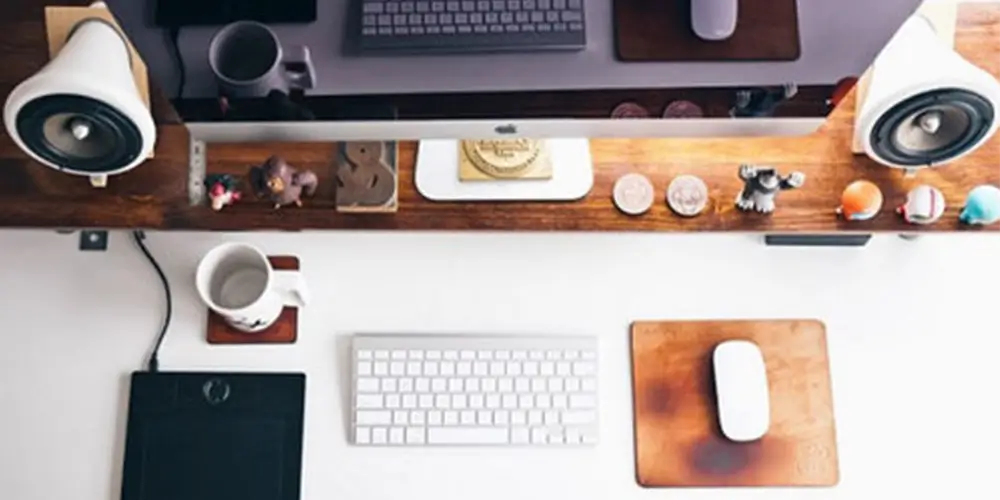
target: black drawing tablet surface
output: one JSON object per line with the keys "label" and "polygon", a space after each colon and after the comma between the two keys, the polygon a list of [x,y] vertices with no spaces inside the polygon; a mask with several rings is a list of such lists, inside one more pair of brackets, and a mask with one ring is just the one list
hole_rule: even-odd
{"label": "black drawing tablet surface", "polygon": [[304,374],[248,373],[159,373],[137,372],[132,374],[121,500],[299,500],[300,486],[305,378]]}

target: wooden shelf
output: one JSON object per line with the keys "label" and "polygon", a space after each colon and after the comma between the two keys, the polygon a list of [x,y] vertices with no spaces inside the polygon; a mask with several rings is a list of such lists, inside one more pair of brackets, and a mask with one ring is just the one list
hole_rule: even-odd
{"label": "wooden shelf", "polygon": [[[956,221],[968,190],[982,183],[1000,184],[1000,135],[970,156],[944,168],[919,172],[913,179],[851,153],[854,95],[843,101],[820,131],[810,136],[791,138],[593,140],[591,145],[595,162],[595,186],[583,201],[567,203],[439,203],[426,200],[415,191],[413,177],[416,143],[400,144],[400,208],[396,214],[337,214],[330,196],[307,200],[305,208],[287,207],[277,211],[263,201],[245,200],[216,214],[206,206],[189,207],[187,189],[188,134],[183,126],[170,123],[161,124],[155,159],[126,174],[112,178],[104,191],[91,189],[86,179],[67,176],[32,163],[4,133],[0,138],[0,227],[77,227],[236,230],[282,230],[315,229],[674,231],[753,231],[773,233],[997,231],[1000,227],[965,228]],[[273,153],[283,154],[294,166],[312,168],[323,177],[332,174],[335,143],[211,144],[208,150],[209,171],[245,174],[246,168]],[[38,16],[0,17],[4,29],[0,91],[5,94],[44,63],[46,47],[39,0]],[[739,190],[738,163],[773,164],[783,172],[799,170],[808,176],[804,188],[779,194],[777,211],[768,217],[736,211],[733,202]],[[956,50],[991,73],[1000,76],[1000,5],[963,4],[960,11]],[[842,222],[834,214],[842,188],[859,177],[871,180],[881,187],[887,200],[882,213],[872,221],[857,223]],[[892,212],[910,188],[924,182],[942,189],[949,207],[943,219],[932,226],[909,226]],[[673,176],[684,173],[698,175],[710,186],[711,202],[705,214],[687,220],[671,214],[661,197]],[[651,212],[637,218],[618,213],[611,201],[611,188],[616,178],[629,171],[647,174],[658,190],[659,200]],[[176,122],[156,88],[152,98],[161,122]],[[12,8],[5,4],[0,15]],[[36,2],[20,0],[15,5]]]}

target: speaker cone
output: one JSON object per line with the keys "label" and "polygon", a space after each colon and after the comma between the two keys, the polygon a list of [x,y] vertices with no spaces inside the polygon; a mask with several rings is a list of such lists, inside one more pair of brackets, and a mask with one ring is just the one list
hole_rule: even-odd
{"label": "speaker cone", "polygon": [[65,170],[88,174],[111,173],[128,166],[142,153],[142,138],[138,127],[120,111],[100,101],[79,95],[58,94],[41,97],[27,103],[17,115],[17,130],[25,145],[39,156]]}
{"label": "speaker cone", "polygon": [[926,166],[944,163],[976,146],[989,130],[994,118],[995,111],[987,99],[970,91],[958,89],[939,89],[911,97],[893,106],[878,119],[870,134],[873,153],[892,163],[909,167]]}

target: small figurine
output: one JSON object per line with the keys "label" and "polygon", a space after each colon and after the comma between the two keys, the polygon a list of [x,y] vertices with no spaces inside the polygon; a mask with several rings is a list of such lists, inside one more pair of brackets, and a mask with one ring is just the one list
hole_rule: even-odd
{"label": "small figurine", "polygon": [[313,172],[308,170],[298,171],[279,156],[271,156],[264,164],[258,167],[252,167],[250,172],[252,184],[259,195],[267,194],[273,202],[276,209],[289,204],[294,204],[301,207],[302,203],[301,198],[303,194],[310,196],[314,194],[318,185],[318,178]]}
{"label": "small figurine", "polygon": [[204,184],[207,189],[211,207],[215,211],[219,211],[224,207],[232,204],[241,199],[241,193],[236,190],[238,183],[234,177],[228,174],[214,174],[207,176]]}
{"label": "small figurine", "polygon": [[1000,188],[993,185],[981,185],[976,187],[969,193],[964,207],[960,214],[959,219],[963,224],[978,225],[988,225],[1000,221]]}
{"label": "small figurine", "polygon": [[771,117],[779,106],[784,102],[790,100],[798,94],[798,86],[794,83],[786,83],[780,89],[756,88],[741,90],[737,91],[734,105],[730,111],[730,115],[735,118],[744,117]]}
{"label": "small figurine", "polygon": [[837,211],[844,219],[854,221],[868,220],[874,218],[882,208],[884,199],[881,191],[878,186],[868,180],[857,180],[848,185],[843,192],[840,206]]}
{"label": "small figurine", "polygon": [[921,185],[908,192],[906,202],[897,208],[896,212],[903,216],[905,221],[912,224],[925,225],[932,224],[941,218],[945,210],[945,201],[942,192],[933,186],[925,185]]}
{"label": "small figurine", "polygon": [[759,168],[753,165],[744,164],[740,166],[739,177],[745,183],[736,201],[737,207],[744,211],[756,211],[762,213],[772,213],[775,208],[775,197],[779,191],[802,187],[806,176],[800,172],[794,172],[784,177],[780,176],[774,168]]}

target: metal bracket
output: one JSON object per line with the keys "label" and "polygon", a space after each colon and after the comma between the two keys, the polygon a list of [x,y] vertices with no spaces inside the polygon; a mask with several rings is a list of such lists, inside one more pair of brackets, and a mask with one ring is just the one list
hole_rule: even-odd
{"label": "metal bracket", "polygon": [[820,235],[799,235],[792,234],[788,235],[765,235],[765,244],[769,246],[810,246],[814,247],[818,246],[835,247],[856,247],[865,246],[872,238],[872,234]]}
{"label": "metal bracket", "polygon": [[197,206],[203,204],[205,199],[205,188],[204,183],[207,171],[206,156],[206,145],[204,141],[193,139],[190,139],[188,188],[189,200],[190,206]]}
{"label": "metal bracket", "polygon": [[108,246],[108,240],[109,238],[108,231],[104,230],[83,230],[80,232],[79,245],[79,250],[84,251],[106,251]]}

